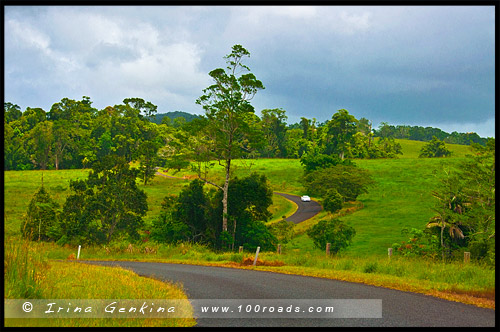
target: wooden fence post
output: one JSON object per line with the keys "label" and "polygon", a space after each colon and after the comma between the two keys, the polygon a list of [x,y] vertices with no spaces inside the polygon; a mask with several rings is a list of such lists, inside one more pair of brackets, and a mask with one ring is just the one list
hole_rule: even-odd
{"label": "wooden fence post", "polygon": [[470,262],[470,252],[464,252],[464,263],[466,264]]}
{"label": "wooden fence post", "polygon": [[277,250],[278,254],[281,254],[281,244],[278,244],[278,249]]}
{"label": "wooden fence post", "polygon": [[326,246],[326,256],[328,257],[330,253],[330,248],[331,244],[329,243],[327,243]]}
{"label": "wooden fence post", "polygon": [[389,261],[391,258],[393,249],[392,248],[388,248],[388,255]]}
{"label": "wooden fence post", "polygon": [[242,253],[243,251],[243,246],[239,246],[239,253]]}

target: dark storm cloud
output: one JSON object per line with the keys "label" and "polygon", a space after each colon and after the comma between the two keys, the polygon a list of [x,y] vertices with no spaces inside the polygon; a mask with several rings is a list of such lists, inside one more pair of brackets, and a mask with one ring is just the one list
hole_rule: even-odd
{"label": "dark storm cloud", "polygon": [[7,100],[24,107],[37,105],[46,108],[64,97],[79,98],[84,95],[90,96],[95,106],[101,108],[129,97],[141,97],[158,105],[160,111],[183,110],[194,113],[204,112],[195,102],[209,82],[208,72],[217,67],[225,67],[223,56],[229,53],[232,45],[241,44],[252,53],[246,63],[267,88],[255,97],[253,103],[257,111],[266,108],[284,108],[291,123],[305,117],[325,121],[341,107],[358,117],[367,117],[376,125],[384,121],[392,124],[431,125],[450,131],[476,131],[483,136],[494,136],[495,7],[491,6],[432,6],[428,7],[382,6],[366,7],[310,6],[192,7],[57,7],[5,7],[5,91]]}

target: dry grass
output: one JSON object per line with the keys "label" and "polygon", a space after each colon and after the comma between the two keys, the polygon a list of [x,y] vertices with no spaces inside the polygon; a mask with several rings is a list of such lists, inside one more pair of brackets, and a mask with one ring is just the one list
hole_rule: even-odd
{"label": "dry grass", "polygon": [[[256,265],[259,266],[284,266],[285,264],[284,262],[276,260],[272,261],[266,261],[259,258],[258,258],[256,262]],[[241,263],[239,264],[242,266],[249,266],[253,265],[255,259],[253,258],[255,257],[245,257]]]}

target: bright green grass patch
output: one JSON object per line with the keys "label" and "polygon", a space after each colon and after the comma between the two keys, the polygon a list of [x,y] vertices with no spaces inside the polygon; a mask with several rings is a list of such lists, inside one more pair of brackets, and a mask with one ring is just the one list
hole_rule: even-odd
{"label": "bright green grass patch", "polygon": [[[241,178],[250,175],[253,171],[261,174],[265,174],[268,179],[273,190],[275,191],[300,195],[303,195],[303,186],[300,180],[303,173],[302,167],[298,159],[239,159],[232,162],[232,169],[233,175]],[[207,178],[216,183],[222,183],[224,175],[224,168],[216,163],[208,172]],[[168,172],[161,171],[167,175],[181,178],[183,177],[196,178],[196,174],[188,169],[179,171],[171,170]]]}
{"label": "bright green grass patch", "polygon": [[144,218],[146,224],[148,224],[161,213],[161,204],[164,200],[165,196],[173,194],[178,194],[183,188],[189,184],[189,180],[177,179],[173,179],[167,178],[160,176],[155,176],[145,187],[142,183],[137,186],[144,191],[147,196],[148,210],[146,215]]}
{"label": "bright green grass patch", "polygon": [[363,256],[368,254],[387,255],[387,248],[391,247],[396,242],[407,240],[401,233],[402,227],[413,227],[419,229],[423,229],[428,221],[433,215],[432,207],[435,203],[435,199],[430,193],[439,186],[439,182],[444,173],[443,169],[451,167],[462,160],[461,158],[452,158],[440,159],[435,158],[431,159],[399,159],[377,160],[360,160],[356,161],[359,167],[369,170],[376,183],[367,194],[359,195],[358,200],[364,204],[364,208],[341,218],[355,227],[356,233],[351,246],[347,250],[350,254]]}
{"label": "bright green grass patch", "polygon": [[[399,139],[394,140],[400,144],[401,144],[403,155],[398,155],[399,158],[419,158],[420,151],[425,144],[428,142]],[[446,148],[452,152],[452,157],[463,157],[467,154],[470,154],[470,150],[471,150],[470,146],[466,145],[451,144],[445,143]]]}

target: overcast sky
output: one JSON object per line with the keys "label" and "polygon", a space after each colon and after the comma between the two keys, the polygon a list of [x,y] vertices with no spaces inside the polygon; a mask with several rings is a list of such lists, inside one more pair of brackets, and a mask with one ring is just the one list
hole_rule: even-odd
{"label": "overcast sky", "polygon": [[88,95],[97,109],[122,103],[125,98],[138,97],[157,105],[159,114],[179,110],[202,115],[204,110],[194,102],[211,83],[208,72],[216,68],[225,68],[224,56],[229,54],[234,44],[240,44],[252,54],[245,62],[266,88],[258,93],[252,102],[259,116],[262,109],[281,108],[286,111],[289,123],[299,122],[301,117],[315,118],[320,122],[327,120],[339,109],[346,109],[357,118],[364,117],[372,121],[375,129],[382,122],[437,127],[448,132],[476,132],[483,137],[493,137],[495,129],[495,6],[352,6],[331,6],[310,7],[302,6],[200,6],[142,6],[138,7],[64,6],[6,6],[4,15],[5,39],[5,100],[20,106],[22,111],[29,107],[40,107],[47,111],[63,98],[79,100]]}

